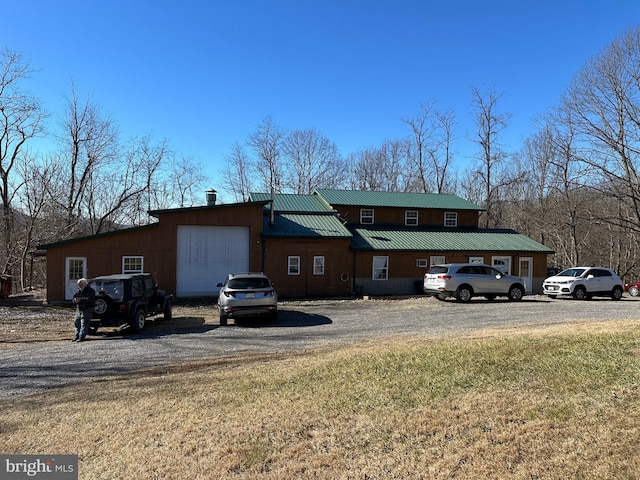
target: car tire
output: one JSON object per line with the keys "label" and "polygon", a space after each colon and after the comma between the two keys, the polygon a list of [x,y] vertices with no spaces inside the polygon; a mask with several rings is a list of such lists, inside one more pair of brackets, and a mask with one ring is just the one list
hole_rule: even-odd
{"label": "car tire", "polygon": [[98,325],[90,325],[88,329],[88,334],[91,335],[96,335],[98,331],[99,327]]}
{"label": "car tire", "polygon": [[556,299],[557,297],[557,295],[549,295],[547,296],[551,299]]}
{"label": "car tire", "polygon": [[612,290],[611,296],[612,300],[619,300],[622,298],[623,294],[623,289],[619,286],[615,286]]}
{"label": "car tire", "polygon": [[633,285],[629,287],[628,291],[629,295],[635,297],[639,295],[640,293],[638,286],[634,285]]}
{"label": "car tire", "polygon": [[473,295],[473,290],[468,286],[464,285],[459,287],[456,292],[456,298],[459,302],[466,303],[470,301]]}
{"label": "car tire", "polygon": [[172,318],[172,304],[171,300],[167,299],[164,306],[163,312],[163,316],[164,320],[171,320]]}
{"label": "car tire", "polygon": [[108,309],[108,304],[106,299],[101,297],[100,298],[96,298],[94,304],[94,313],[98,315],[102,315],[106,313]]}
{"label": "car tire", "polygon": [[144,310],[138,309],[133,317],[130,322],[130,325],[133,331],[139,334],[144,328],[146,320],[146,316]]}
{"label": "car tire", "polygon": [[573,298],[577,300],[587,300],[588,298],[588,294],[587,296],[586,289],[582,286],[577,286],[574,290],[573,294]]}
{"label": "car tire", "polygon": [[221,313],[220,316],[220,326],[227,326],[228,322],[228,316]]}
{"label": "car tire", "polygon": [[524,295],[524,290],[522,286],[518,285],[515,285],[510,288],[508,293],[508,297],[510,301],[519,301],[523,299]]}

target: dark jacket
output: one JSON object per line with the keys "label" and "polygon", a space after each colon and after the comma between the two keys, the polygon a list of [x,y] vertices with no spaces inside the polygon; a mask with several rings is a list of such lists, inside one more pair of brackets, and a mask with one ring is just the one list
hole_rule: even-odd
{"label": "dark jacket", "polygon": [[95,297],[95,293],[94,289],[87,285],[84,289],[80,290],[80,288],[73,297],[79,299],[79,303],[77,303],[78,310],[82,310],[93,309]]}

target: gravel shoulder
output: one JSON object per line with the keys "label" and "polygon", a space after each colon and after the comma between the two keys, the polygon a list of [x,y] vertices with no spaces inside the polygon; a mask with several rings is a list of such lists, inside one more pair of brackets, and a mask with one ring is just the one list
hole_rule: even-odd
{"label": "gravel shoulder", "polygon": [[640,303],[638,298],[626,297],[616,302],[605,299],[582,301],[567,299],[551,300],[541,296],[530,296],[519,302],[474,300],[468,304],[417,296],[405,298],[361,299],[327,299],[280,302],[278,322],[251,321],[219,326],[218,311],[212,303],[174,305],[172,320],[152,320],[141,334],[134,334],[126,328],[103,329],[81,344],[70,342],[73,332],[73,309],[30,304],[0,305],[0,401],[87,381],[103,379],[144,369],[178,368],[186,362],[207,360],[222,366],[242,362],[255,355],[279,355],[321,348],[338,348],[342,346],[400,338],[433,340],[499,332],[537,330],[588,322],[639,321]]}

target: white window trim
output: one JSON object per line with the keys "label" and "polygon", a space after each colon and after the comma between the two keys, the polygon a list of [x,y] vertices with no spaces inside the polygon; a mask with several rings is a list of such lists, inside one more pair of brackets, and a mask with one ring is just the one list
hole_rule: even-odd
{"label": "white window trim", "polygon": [[[122,257],[122,273],[124,274],[128,274],[143,273],[144,271],[144,257],[139,255],[127,255]],[[140,270],[131,270],[125,269],[125,265],[126,261],[130,259],[139,259],[140,261]]]}
{"label": "white window trim", "polygon": [[[405,226],[417,226],[419,223],[419,214],[417,210],[406,210],[405,213]],[[412,215],[415,214],[415,216]]]}
{"label": "white window trim", "polygon": [[[361,208],[363,209],[360,209],[360,223],[363,224],[374,224],[374,209],[365,208]],[[370,211],[370,216],[369,214]]]}
{"label": "white window trim", "polygon": [[447,227],[457,227],[458,223],[458,213],[456,212],[444,212],[444,226]]}
{"label": "white window trim", "polygon": [[[323,256],[314,256],[313,259],[313,274],[316,275],[324,275],[325,271],[325,257]],[[320,267],[318,272],[317,267]],[[319,261],[321,263],[316,263]]]}
{"label": "white window trim", "polygon": [[[377,281],[387,281],[389,277],[389,256],[374,256],[372,263],[372,280]],[[379,268],[378,270],[382,270],[384,273],[384,278],[377,278],[376,273],[376,259],[384,259],[385,267],[382,269]]]}
{"label": "white window trim", "polygon": [[288,275],[300,275],[300,256],[288,256]]}
{"label": "white window trim", "polygon": [[470,256],[469,259],[469,263],[480,264],[484,264],[484,257],[480,256]]}

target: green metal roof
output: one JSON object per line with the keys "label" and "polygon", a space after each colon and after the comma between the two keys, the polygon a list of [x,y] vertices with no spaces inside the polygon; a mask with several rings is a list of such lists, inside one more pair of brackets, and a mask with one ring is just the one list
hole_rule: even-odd
{"label": "green metal roof", "polygon": [[367,191],[334,190],[327,189],[317,189],[314,193],[323,199],[330,205],[348,205],[378,207],[426,208],[436,209],[469,210],[481,211],[485,209],[456,195],[450,194],[413,193],[393,192]]}
{"label": "green metal roof", "polygon": [[[314,195],[288,194],[274,194],[274,203],[275,211],[280,212],[331,212],[332,210],[329,206]],[[271,201],[271,194],[267,193],[250,193],[249,197],[251,201]],[[269,205],[265,205],[265,209],[270,209]]]}
{"label": "green metal roof", "polygon": [[269,237],[305,237],[312,238],[316,237],[335,238],[351,238],[352,234],[334,214],[306,214],[284,213],[276,213],[274,217],[274,224],[270,226],[270,216],[265,213],[263,223],[263,235]]}
{"label": "green metal roof", "polygon": [[497,230],[486,229],[462,230],[402,229],[393,227],[352,227],[353,239],[351,243],[353,249],[361,251],[487,251],[546,253],[555,253],[551,249],[527,237],[512,230]]}

